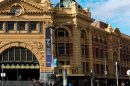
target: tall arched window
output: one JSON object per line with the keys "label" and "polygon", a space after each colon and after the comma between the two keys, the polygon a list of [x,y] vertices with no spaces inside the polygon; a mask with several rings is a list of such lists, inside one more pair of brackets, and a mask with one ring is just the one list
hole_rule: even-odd
{"label": "tall arched window", "polygon": [[56,55],[72,55],[72,44],[69,40],[70,36],[69,38],[69,33],[66,29],[62,28],[59,28],[55,30],[55,34],[56,48]]}
{"label": "tall arched window", "polygon": [[55,32],[55,36],[58,37],[68,37],[69,35],[68,31],[66,29],[62,28],[58,28]]}
{"label": "tall arched window", "polygon": [[81,30],[81,38],[86,38],[86,32],[83,30]]}
{"label": "tall arched window", "polygon": [[27,62],[36,62],[37,63],[38,62],[34,54],[29,50],[25,48],[21,47],[12,47],[5,50],[5,51],[0,54],[0,61],[8,63],[9,62],[15,62],[13,63],[18,62],[24,63]]}
{"label": "tall arched window", "polygon": [[83,30],[81,30],[81,35],[80,33],[81,39],[81,53],[82,57],[86,57],[87,59],[88,55],[88,50],[87,39],[87,35],[85,31]]}

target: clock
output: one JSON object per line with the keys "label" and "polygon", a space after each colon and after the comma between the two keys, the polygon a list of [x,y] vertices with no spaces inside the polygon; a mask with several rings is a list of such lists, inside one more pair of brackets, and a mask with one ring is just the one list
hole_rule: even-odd
{"label": "clock", "polygon": [[21,15],[23,11],[21,6],[17,5],[18,6],[13,6],[11,9],[11,13],[16,16],[17,16]]}
{"label": "clock", "polygon": [[14,14],[15,16],[19,16],[21,13],[21,9],[19,8],[14,8]]}

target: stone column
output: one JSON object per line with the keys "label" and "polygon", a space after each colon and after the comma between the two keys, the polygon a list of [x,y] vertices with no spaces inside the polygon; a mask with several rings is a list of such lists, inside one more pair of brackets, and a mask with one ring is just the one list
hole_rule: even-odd
{"label": "stone column", "polygon": [[[90,64],[90,70],[89,71],[93,70],[92,71],[94,70],[93,65],[93,52],[94,54],[93,50],[92,39],[92,31],[90,29],[88,32],[89,35],[88,40],[89,44],[88,42],[89,46],[88,44],[89,48],[89,55],[90,61],[89,66]],[[89,28],[90,28],[90,27],[89,26]]]}
{"label": "stone column", "polygon": [[38,21],[36,27],[39,33],[41,32],[41,23],[39,22]]}
{"label": "stone column", "polygon": [[25,22],[25,29],[27,32],[28,34],[29,30],[29,22]]}
{"label": "stone column", "polygon": [[2,28],[4,32],[7,32],[7,28],[5,27],[7,27],[7,23],[5,22],[3,22],[3,27]]}
{"label": "stone column", "polygon": [[71,63],[74,67],[78,68],[78,72],[82,73],[80,72],[82,72],[81,67],[82,67],[81,62],[81,50],[80,37],[80,28],[76,27],[78,26],[76,24],[73,28],[73,58],[71,59]]}
{"label": "stone column", "polygon": [[[115,75],[115,71],[114,73],[115,67],[115,63],[113,61],[113,51],[114,53],[113,44],[112,35],[108,35],[107,44],[109,45],[107,46],[108,48],[107,52],[108,56],[108,62],[109,60],[108,65],[108,73],[110,77],[116,76]],[[115,45],[115,44],[114,43],[114,45]]]}
{"label": "stone column", "polygon": [[18,23],[16,22],[14,22],[14,31],[17,31],[18,29]]}

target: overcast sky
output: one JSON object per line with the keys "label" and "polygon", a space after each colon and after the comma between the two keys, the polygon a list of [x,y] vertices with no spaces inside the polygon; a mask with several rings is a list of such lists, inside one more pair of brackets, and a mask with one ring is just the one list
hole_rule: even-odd
{"label": "overcast sky", "polygon": [[[85,8],[88,7],[89,7],[93,18],[97,20],[103,21],[108,23],[112,25],[113,28],[118,27],[122,33],[124,33],[128,35],[130,35],[130,0],[76,0],[81,6]],[[54,3],[58,2],[60,0],[50,0]]]}

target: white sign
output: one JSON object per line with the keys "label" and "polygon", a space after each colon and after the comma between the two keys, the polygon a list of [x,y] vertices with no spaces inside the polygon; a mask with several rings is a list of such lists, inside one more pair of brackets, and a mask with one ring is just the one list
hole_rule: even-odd
{"label": "white sign", "polygon": [[1,73],[1,77],[6,77],[6,73]]}
{"label": "white sign", "polygon": [[127,71],[127,75],[130,76],[130,69],[128,70]]}

